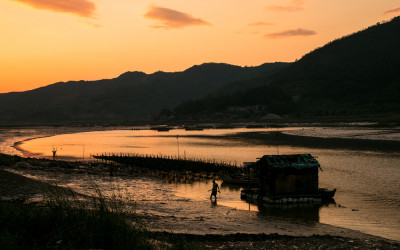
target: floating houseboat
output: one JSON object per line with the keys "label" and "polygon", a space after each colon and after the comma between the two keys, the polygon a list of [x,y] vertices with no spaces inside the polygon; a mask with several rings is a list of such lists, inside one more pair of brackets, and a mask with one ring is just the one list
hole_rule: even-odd
{"label": "floating houseboat", "polygon": [[268,203],[289,203],[312,202],[323,202],[321,201],[332,199],[337,189],[329,190],[325,188],[319,188],[319,184],[318,173],[321,168],[319,163],[311,154],[296,154],[292,155],[265,155],[257,161],[255,167],[258,171],[259,185],[259,189],[252,189],[242,190],[241,194],[241,198]]}

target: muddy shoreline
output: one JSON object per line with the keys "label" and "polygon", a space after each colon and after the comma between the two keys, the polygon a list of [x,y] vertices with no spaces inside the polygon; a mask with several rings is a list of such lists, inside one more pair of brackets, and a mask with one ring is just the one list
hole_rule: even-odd
{"label": "muddy shoreline", "polygon": [[[169,225],[167,228],[161,221],[164,219],[151,215],[139,214],[145,225],[149,226],[151,238],[167,241],[172,238],[182,239],[202,248],[209,249],[253,249],[257,248],[280,249],[298,248],[305,249],[319,249],[323,248],[336,249],[350,249],[354,248],[373,249],[398,249],[400,246],[399,242],[361,233],[357,231],[334,227],[327,225],[319,225],[317,230],[304,231],[307,227],[303,228],[291,227],[288,223],[278,224],[263,225],[264,233],[240,233],[240,227],[237,232],[221,231],[220,225],[214,225],[216,230],[210,230],[206,232],[192,233],[181,233],[187,230],[183,224],[183,230],[179,230],[179,225]],[[54,188],[50,184],[24,177],[4,170],[0,170],[0,192],[1,200],[13,200],[16,202],[25,202],[31,197],[43,196],[43,192],[49,188]],[[52,171],[62,171],[72,171],[71,166],[67,167],[63,167],[51,161],[52,165]],[[29,165],[20,162],[15,168],[21,169]],[[139,209],[145,209],[146,204],[139,202],[137,205]],[[224,207],[218,206],[219,211],[224,211]],[[214,216],[220,216],[217,209]],[[196,228],[196,223],[191,223],[193,228]],[[238,212],[237,217],[240,217],[240,211],[234,211]],[[49,162],[48,160],[38,160],[39,162],[44,161]],[[33,165],[30,167],[42,167]],[[286,228],[284,231],[279,228]]]}

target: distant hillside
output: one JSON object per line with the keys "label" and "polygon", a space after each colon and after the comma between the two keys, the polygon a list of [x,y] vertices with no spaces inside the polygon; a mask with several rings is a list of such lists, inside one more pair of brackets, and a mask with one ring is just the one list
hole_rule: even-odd
{"label": "distant hillside", "polygon": [[231,94],[211,95],[206,98],[185,103],[176,108],[177,116],[188,116],[209,114],[228,110],[228,106],[266,105],[266,111],[281,114],[290,114],[299,116],[306,115],[359,115],[400,113],[400,16],[388,22],[375,25],[364,30],[336,40],[307,54],[300,60],[271,76],[264,77],[264,85]]}
{"label": "distant hillside", "polygon": [[235,88],[245,88],[241,84],[248,84],[247,80],[256,78],[261,75],[269,75],[288,65],[279,63],[262,65],[257,67],[242,67],[225,64],[208,63],[202,65],[194,66],[182,72],[169,73],[159,72],[152,74],[146,74],[142,72],[127,72],[114,79],[94,81],[83,81],[61,82],[44,87],[24,92],[0,94],[0,125],[23,124],[37,124],[94,121],[112,121],[119,122],[127,120],[146,120],[155,116],[163,109],[171,109],[183,101],[200,98],[223,88],[227,85],[234,82]]}

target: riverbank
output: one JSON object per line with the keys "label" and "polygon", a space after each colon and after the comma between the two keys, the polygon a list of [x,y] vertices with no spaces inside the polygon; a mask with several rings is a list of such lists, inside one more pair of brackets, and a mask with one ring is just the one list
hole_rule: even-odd
{"label": "riverbank", "polygon": [[[218,248],[225,249],[252,249],[257,248],[280,249],[291,249],[296,248],[319,249],[323,248],[334,249],[352,248],[375,249],[398,249],[400,246],[398,242],[393,241],[347,229],[335,227],[319,223],[307,224],[302,224],[270,219],[268,223],[255,220],[249,220],[249,211],[237,211],[220,205],[215,206],[202,202],[192,202],[204,212],[200,214],[195,214],[193,218],[179,218],[176,211],[193,208],[193,204],[184,200],[178,200],[172,201],[175,212],[161,209],[165,204],[152,201],[148,202],[137,200],[136,205],[136,213],[149,229],[148,236],[152,239],[164,242],[166,246],[172,246],[183,240],[188,247],[212,249]],[[10,172],[11,171],[37,170],[48,171],[59,174],[63,172],[70,175],[90,175],[93,179],[104,178],[109,174],[106,167],[98,166],[89,166],[79,163],[19,158],[16,162],[9,161],[7,166],[2,166],[3,170],[0,170],[0,191],[1,199],[18,202],[26,202],[33,198],[38,199],[50,185],[39,180],[35,180]],[[147,213],[143,211],[153,209],[158,206],[159,213]],[[136,173],[129,178],[140,178],[140,174]]]}
{"label": "riverbank", "polygon": [[[366,143],[374,146],[374,141],[355,139],[355,145],[346,150],[322,151],[312,145],[331,147],[329,140],[318,138],[319,141],[310,141],[310,148],[300,149],[306,152],[313,152],[322,164],[324,170],[320,176],[320,186],[340,188],[335,199],[338,204],[320,208],[314,211],[306,210],[312,221],[325,223],[309,223],[305,225],[303,221],[291,221],[292,215],[284,215],[282,220],[277,213],[270,217],[270,207],[266,212],[262,206],[239,204],[236,197],[240,190],[230,190],[222,184],[223,197],[218,202],[218,207],[209,204],[206,190],[210,189],[207,180],[192,183],[187,179],[180,179],[175,176],[169,180],[139,176],[132,178],[125,175],[109,176],[108,170],[101,175],[97,175],[98,169],[86,166],[57,168],[50,160],[49,167],[33,166],[29,169],[23,168],[17,173],[40,180],[56,180],[72,187],[79,192],[89,194],[91,179],[102,185],[103,190],[113,190],[113,185],[124,191],[130,191],[127,195],[137,202],[137,212],[147,219],[147,223],[152,229],[160,231],[167,230],[175,233],[196,234],[218,233],[227,234],[245,233],[249,234],[272,233],[296,236],[300,232],[304,236],[323,233],[337,235],[331,225],[348,228],[391,239],[398,240],[398,218],[389,215],[397,212],[397,190],[398,180],[398,155],[395,150],[388,158],[386,153],[377,152],[372,146],[371,151],[352,151]],[[229,155],[232,149],[236,152],[246,150],[255,145],[271,145],[269,153],[293,153],[292,148],[284,145],[289,145],[300,137],[290,135],[290,139],[279,141],[279,148],[275,146],[275,130],[269,133],[270,141],[258,140],[264,136],[262,130],[256,130],[254,138],[234,138],[227,142],[233,146],[243,142],[244,147],[239,150],[235,146],[223,155]],[[247,129],[234,129],[232,130],[206,130],[202,132],[191,133],[186,137],[179,135],[181,151],[190,152],[184,142],[194,135],[191,140],[195,142],[202,141],[217,142],[213,150],[218,150],[222,144],[218,141],[227,141],[226,133],[233,134],[236,130],[247,133],[251,131]],[[145,131],[132,131],[128,129],[118,128],[116,132],[82,133],[82,136],[108,134],[120,140],[126,135],[130,138],[127,145],[135,151],[141,149],[134,144]],[[180,129],[159,133],[155,132],[151,139],[159,137],[171,140],[172,156],[176,151],[176,133],[186,133]],[[82,141],[76,140],[79,135],[65,135],[64,138],[72,138],[70,143],[78,143],[77,157],[82,154]],[[107,149],[99,148],[108,152],[119,151],[115,144]],[[341,142],[353,141],[345,138],[331,148],[341,148]],[[47,146],[35,152],[46,152],[51,146]],[[374,188],[364,187],[373,181],[375,183]],[[250,158],[261,155],[265,148]],[[274,224],[275,228],[264,227],[267,224]],[[47,142],[46,145],[59,145],[55,142]],[[86,145],[86,153],[93,151]],[[88,141],[97,140],[95,136]],[[30,141],[24,147],[29,148]],[[142,140],[137,145],[144,145]],[[333,153],[337,157],[331,157]],[[369,157],[365,161],[364,156]],[[304,214],[298,217],[304,218]]]}

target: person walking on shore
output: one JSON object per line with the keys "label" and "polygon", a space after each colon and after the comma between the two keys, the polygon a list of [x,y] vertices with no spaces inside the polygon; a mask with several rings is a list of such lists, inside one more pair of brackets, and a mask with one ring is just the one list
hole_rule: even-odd
{"label": "person walking on shore", "polygon": [[213,182],[213,186],[211,190],[208,191],[212,191],[210,196],[210,200],[212,200],[212,196],[216,197],[215,198],[215,200],[217,200],[217,196],[216,198],[217,192],[221,192],[220,191],[219,185],[214,181],[216,180],[211,181]]}

